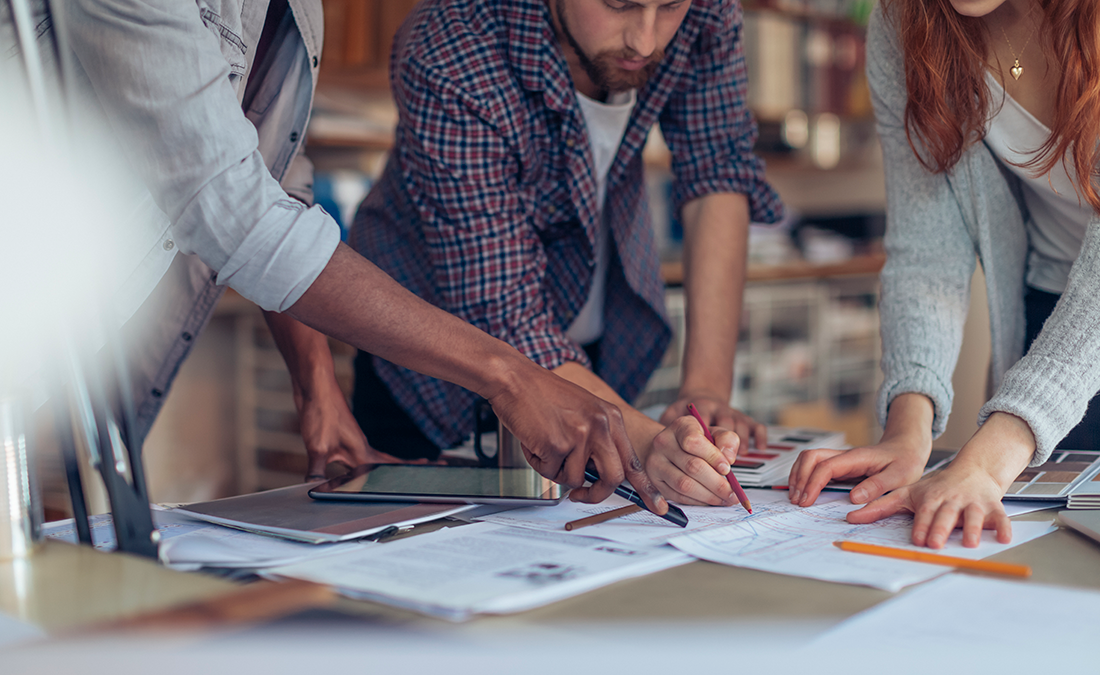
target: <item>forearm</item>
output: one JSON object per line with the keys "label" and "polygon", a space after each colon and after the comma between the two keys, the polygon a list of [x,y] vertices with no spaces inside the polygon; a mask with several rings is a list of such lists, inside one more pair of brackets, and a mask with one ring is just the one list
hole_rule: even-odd
{"label": "forearm", "polygon": [[631,443],[639,457],[644,461],[651,448],[653,440],[665,427],[661,424],[653,420],[627,403],[615,391],[593,372],[577,362],[567,362],[552,370],[555,374],[583,388],[598,397],[618,407],[622,414],[625,426]]}
{"label": "forearm", "polygon": [[747,197],[739,194],[724,193],[708,195],[688,202],[682,209],[685,236],[684,257],[684,288],[686,303],[686,329],[681,392],[705,393],[727,401],[732,388],[733,366],[737,344],[747,259],[749,213]]}
{"label": "forearm", "polygon": [[333,361],[326,338],[323,334],[296,320],[287,314],[265,311],[264,318],[285,361],[291,376],[295,397],[310,397],[321,383],[335,382],[335,371]]}
{"label": "forearm", "polygon": [[952,468],[962,471],[983,471],[995,480],[1002,489],[1002,494],[1028,465],[1035,450],[1036,441],[1029,425],[1022,419],[1011,414],[998,412],[992,414],[960,451],[952,464]]}
{"label": "forearm", "polygon": [[517,378],[527,368],[538,368],[514,349],[463,321],[425,302],[401,286],[381,270],[341,243],[319,277],[287,313],[312,328],[390,361],[428,375],[454,383],[490,399],[505,389],[519,389]]}
{"label": "forearm", "polygon": [[932,443],[932,427],[934,416],[934,407],[930,398],[920,393],[906,393],[896,396],[890,404],[882,438],[882,441],[899,440],[918,445],[926,454],[930,452]]}

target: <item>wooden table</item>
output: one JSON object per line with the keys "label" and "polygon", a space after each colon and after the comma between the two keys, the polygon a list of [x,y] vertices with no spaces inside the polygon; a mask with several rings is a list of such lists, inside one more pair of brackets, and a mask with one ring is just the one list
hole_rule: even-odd
{"label": "wooden table", "polygon": [[[550,626],[583,620],[604,623],[646,621],[677,622],[723,619],[840,621],[893,596],[886,591],[786,576],[698,561],[687,565],[619,583],[518,615],[478,618],[477,627],[492,630],[508,626]],[[54,634],[165,612],[182,604],[200,602],[208,604],[251,588],[206,575],[171,571],[147,560],[50,541],[27,561],[0,563],[0,611],[37,625]],[[1100,590],[1100,545],[1069,530],[1060,531],[993,556],[993,560],[1030,564],[1035,574],[1027,583],[1047,583]],[[432,627],[452,625],[445,622],[377,604],[341,599],[334,605],[338,610],[394,625]],[[277,616],[302,606],[323,604],[324,596],[299,592],[287,601],[267,604],[268,614]],[[1024,515],[1017,519],[1040,520],[1053,518],[1053,510]],[[263,618],[266,613],[262,610],[241,615]],[[258,598],[246,596],[241,602],[254,603]]]}

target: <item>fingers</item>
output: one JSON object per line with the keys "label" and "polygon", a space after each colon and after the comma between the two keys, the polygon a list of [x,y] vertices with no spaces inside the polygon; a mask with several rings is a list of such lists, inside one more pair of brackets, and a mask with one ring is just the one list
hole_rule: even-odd
{"label": "fingers", "polygon": [[664,515],[668,509],[668,503],[645,471],[641,461],[634,450],[629,440],[621,414],[616,408],[616,414],[613,418],[609,429],[614,448],[627,480],[638,494],[649,509],[659,515]]}
{"label": "fingers", "polygon": [[733,493],[725,476],[731,470],[727,455],[735,454],[738,441],[736,435],[727,430],[718,428],[714,444],[706,440],[701,427],[694,418],[684,416],[654,439],[652,458],[656,455],[666,460],[653,465],[661,472],[659,477],[650,471],[659,486],[663,483],[665,488],[662,492],[686,503],[697,503],[715,505],[732,503]]}
{"label": "fingers", "polygon": [[997,509],[987,517],[987,529],[995,529],[997,541],[1003,544],[1011,543],[1012,535],[1011,521],[1002,507]]}
{"label": "fingers", "polygon": [[757,449],[766,449],[768,444],[767,429],[767,425],[760,423],[755,423],[753,431],[753,436],[755,440]]}
{"label": "fingers", "polygon": [[981,537],[981,533],[985,523],[986,515],[983,509],[978,504],[970,504],[962,511],[963,541],[963,545],[969,548],[973,548],[979,545]]}
{"label": "fingers", "polygon": [[308,451],[308,466],[306,475],[304,479],[305,482],[311,482],[325,479],[325,468],[327,464],[327,453],[322,452]]}
{"label": "fingers", "polygon": [[[712,494],[703,489],[699,484],[688,476],[671,462],[669,458],[661,455],[653,455],[647,463],[647,469],[657,487],[670,499],[682,504],[700,506],[715,506],[723,503]],[[700,498],[692,495],[697,494]]]}
{"label": "fingers", "polygon": [[937,549],[942,549],[950,535],[960,521],[962,513],[959,507],[953,503],[941,503],[934,516],[928,532],[925,544],[930,548]]}
{"label": "fingers", "polygon": [[[802,451],[793,463],[788,481],[790,503],[800,504],[803,496],[807,491],[807,487],[810,479],[819,464],[842,453],[842,451],[818,449]],[[809,503],[817,498],[815,493]]]}
{"label": "fingers", "polygon": [[875,500],[860,509],[850,512],[846,518],[847,522],[854,524],[864,524],[874,522],[907,509],[906,501],[909,491],[905,488],[901,489]]}

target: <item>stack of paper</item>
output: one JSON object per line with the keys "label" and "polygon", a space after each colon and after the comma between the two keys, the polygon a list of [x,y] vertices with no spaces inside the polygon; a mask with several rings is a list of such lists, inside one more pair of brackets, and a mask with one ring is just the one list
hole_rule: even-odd
{"label": "stack of paper", "polygon": [[298,485],[263,492],[187,505],[180,509],[195,518],[225,526],[312,543],[335,542],[359,539],[376,534],[394,526],[403,527],[431,521],[472,509],[474,505],[458,504],[429,504],[386,502],[342,502],[314,500],[307,495],[312,485]]}
{"label": "stack of paper", "polygon": [[345,595],[382,602],[453,620],[463,620],[477,613],[511,613],[537,607],[622,580],[689,563],[693,558],[669,547],[626,546],[590,538],[477,522],[266,571],[265,576],[298,578],[329,585]]}
{"label": "stack of paper", "polygon": [[[662,545],[686,533],[719,528],[753,519],[758,519],[798,509],[790,503],[786,491],[750,488],[745,491],[753,507],[751,516],[740,504],[729,507],[681,506],[690,521],[686,528],[679,528],[647,511],[643,511],[572,531],[563,530],[566,523],[608,511],[629,504],[625,499],[613,496],[599,504],[585,504],[566,501],[554,507],[530,507],[477,516],[476,520],[511,526],[543,530],[559,531],[572,536],[597,537],[632,545]],[[817,503],[825,503],[848,498],[844,493],[824,492]]]}
{"label": "stack of paper", "polygon": [[[256,569],[269,566],[281,565],[348,550],[361,545],[354,543],[317,545],[280,539],[215,525],[195,519],[179,511],[156,509],[153,513],[154,522],[161,537],[159,552],[161,562],[174,569],[192,570],[204,567],[216,567],[236,569]],[[104,514],[91,517],[92,544],[99,550],[113,551],[117,546],[112,515]],[[77,537],[74,520],[69,520],[46,523],[42,530],[47,538],[76,543]]]}
{"label": "stack of paper", "polygon": [[786,485],[790,470],[796,458],[803,450],[817,448],[840,449],[846,447],[844,433],[804,428],[773,427],[768,427],[768,443],[765,449],[742,449],[733,465],[733,472],[742,486],[746,487],[757,486]]}
{"label": "stack of paper", "polygon": [[[861,507],[844,500],[752,519],[722,528],[689,533],[669,541],[673,546],[696,557],[714,562],[784,574],[873,587],[895,592],[906,586],[934,578],[954,568],[841,551],[832,544],[839,540],[851,540],[893,547],[928,551],[911,543],[912,516],[905,515],[893,516],[871,524],[853,525],[845,520],[847,513]],[[998,544],[992,531],[984,531],[980,545],[975,548],[962,547],[960,530],[955,530],[941,554],[971,559],[982,559],[1056,530],[1050,522],[1013,522],[1013,541],[1009,544]]]}

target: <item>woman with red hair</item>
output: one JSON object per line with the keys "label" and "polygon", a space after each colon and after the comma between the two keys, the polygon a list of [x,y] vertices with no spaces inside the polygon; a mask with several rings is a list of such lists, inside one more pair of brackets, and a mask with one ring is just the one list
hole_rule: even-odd
{"label": "woman with red hair", "polygon": [[[878,444],[843,452],[816,450],[802,453],[790,476],[791,502],[809,506],[829,479],[869,476],[851,491],[852,503],[868,503],[847,517],[853,523],[871,522],[903,510],[914,513],[912,543],[941,549],[954,528],[962,526],[964,546],[978,546],[982,529],[996,529],[999,541],[1008,542],[1012,533],[1000,499],[1023,469],[1042,464],[1056,447],[1100,450],[1100,403],[1089,404],[1100,388],[1100,202],[1096,181],[1100,147],[1100,15],[1096,0],[883,0],[869,26],[867,62],[885,163],[888,205],[887,262],[882,274],[883,383],[878,402],[885,433]],[[993,395],[980,412],[979,428],[947,469],[921,480],[933,438],[943,432],[952,402],[951,379],[960,348],[975,261],[979,260],[987,280],[992,343],[988,388]]]}

